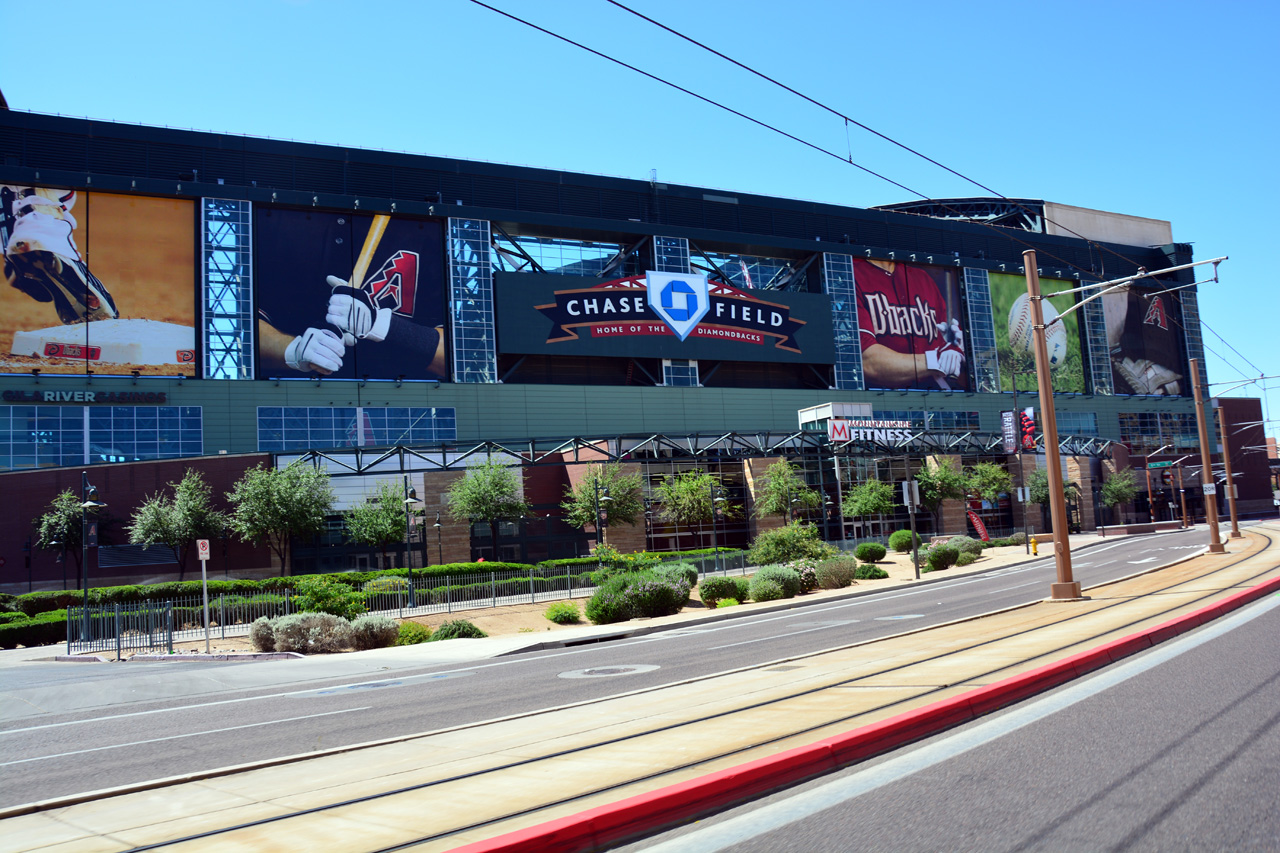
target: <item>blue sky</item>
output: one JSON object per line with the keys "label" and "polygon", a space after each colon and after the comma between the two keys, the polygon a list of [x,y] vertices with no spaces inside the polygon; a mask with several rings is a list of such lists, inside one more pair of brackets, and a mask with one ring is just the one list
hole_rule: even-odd
{"label": "blue sky", "polygon": [[[1200,289],[1211,383],[1279,373],[1274,244],[1279,63],[1274,45],[1280,6],[1267,3],[1118,2],[1023,3],[632,0],[628,5],[718,49],[1004,193],[1173,221],[1175,240],[1193,243],[1197,259],[1229,255],[1218,283]],[[463,0],[345,3],[334,0],[226,0],[220,3],[98,2],[23,3],[0,0],[1,19],[50,38],[20,49],[0,83],[12,108],[466,158],[645,179],[656,168],[659,180],[858,206],[910,200],[905,191]],[[493,4],[841,153],[930,197],[985,195],[982,190],[859,130],[601,0],[490,0]],[[1267,417],[1280,419],[1280,380],[1267,395]],[[1257,386],[1232,393],[1259,397]]]}

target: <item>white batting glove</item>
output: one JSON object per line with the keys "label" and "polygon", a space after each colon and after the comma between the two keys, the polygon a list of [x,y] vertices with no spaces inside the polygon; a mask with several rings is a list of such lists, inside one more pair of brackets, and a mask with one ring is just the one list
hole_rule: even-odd
{"label": "white batting glove", "polygon": [[302,372],[314,371],[326,375],[341,369],[345,350],[342,339],[335,333],[326,329],[309,328],[288,345],[285,352],[285,360],[289,367]]}
{"label": "white batting glove", "polygon": [[326,280],[333,290],[328,306],[327,321],[343,332],[343,341],[346,346],[353,346],[358,339],[379,342],[385,340],[394,311],[378,306],[367,292],[349,287],[347,281],[329,275]]}

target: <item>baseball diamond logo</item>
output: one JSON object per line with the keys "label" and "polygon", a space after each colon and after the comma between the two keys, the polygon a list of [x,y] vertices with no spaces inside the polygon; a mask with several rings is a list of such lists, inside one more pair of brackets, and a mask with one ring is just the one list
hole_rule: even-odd
{"label": "baseball diamond logo", "polygon": [[1143,320],[1143,324],[1150,325],[1155,325],[1164,330],[1168,330],[1168,322],[1163,301],[1159,295],[1151,297],[1149,306]]}
{"label": "baseball diamond logo", "polygon": [[653,272],[646,272],[646,282],[651,310],[659,316],[681,341],[685,340],[710,309],[709,289],[706,276]]}

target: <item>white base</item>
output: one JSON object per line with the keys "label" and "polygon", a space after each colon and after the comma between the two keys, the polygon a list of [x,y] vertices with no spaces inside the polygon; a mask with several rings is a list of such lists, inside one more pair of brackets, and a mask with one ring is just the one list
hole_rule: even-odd
{"label": "white base", "polygon": [[95,363],[158,364],[192,364],[195,360],[195,336],[193,328],[176,324],[142,319],[97,320],[88,324],[81,324],[15,332],[10,354],[40,358],[73,358]]}

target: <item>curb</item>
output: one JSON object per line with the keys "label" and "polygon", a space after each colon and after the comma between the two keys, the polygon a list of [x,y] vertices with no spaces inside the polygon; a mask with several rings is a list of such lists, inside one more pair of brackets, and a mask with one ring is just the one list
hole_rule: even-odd
{"label": "curb", "polygon": [[306,659],[305,655],[294,652],[229,652],[208,654],[196,653],[133,655],[128,661],[149,662],[178,661],[241,661]]}
{"label": "curb", "polygon": [[1280,589],[1279,576],[1159,625],[983,687],[802,747],[566,817],[456,848],[454,853],[535,853],[552,849],[562,853],[603,849],[691,821],[757,796],[831,772],[917,741],[1053,688],[1187,632]]}

